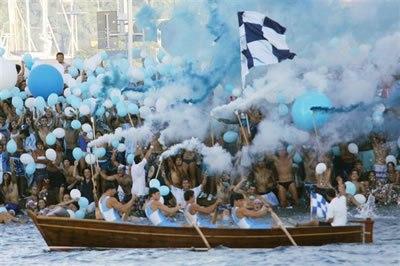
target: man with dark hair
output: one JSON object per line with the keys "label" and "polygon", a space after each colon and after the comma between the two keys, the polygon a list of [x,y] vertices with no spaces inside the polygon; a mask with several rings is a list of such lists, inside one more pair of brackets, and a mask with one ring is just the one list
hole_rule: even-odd
{"label": "man with dark hair", "polygon": [[106,181],[104,184],[104,191],[103,195],[99,198],[99,209],[102,216],[106,221],[114,222],[121,221],[121,213],[123,214],[128,213],[134,202],[135,198],[133,197],[130,201],[125,204],[121,204],[114,196],[116,193],[116,187],[113,181]]}
{"label": "man with dark hair", "polygon": [[261,209],[257,211],[253,210],[246,209],[246,202],[243,194],[239,193],[233,193],[231,196],[231,204],[233,205],[232,212],[232,217],[234,222],[242,229],[266,228],[271,228],[273,224],[269,221],[265,222],[259,222],[254,219],[264,217],[271,211],[270,207],[264,205]]}
{"label": "man with dark hair", "polygon": [[186,190],[184,193],[184,199],[186,203],[185,213],[186,219],[187,219],[189,224],[191,224],[196,223],[194,224],[200,225],[198,220],[197,217],[197,213],[210,214],[215,210],[220,202],[220,200],[218,200],[213,204],[207,207],[205,207],[201,206],[196,203],[195,192],[192,190]]}
{"label": "man with dark hair", "polygon": [[326,221],[313,220],[307,223],[303,224],[299,224],[296,226],[345,226],[347,222],[347,202],[344,189],[339,186],[339,194],[333,189],[327,189],[325,193],[326,199],[329,203],[328,205],[326,217]]}
{"label": "man with dark hair", "polygon": [[64,68],[64,72],[66,73],[69,66],[69,65],[64,62],[64,54],[61,52],[57,52],[56,57],[57,62],[63,66]]}
{"label": "man with dark hair", "polygon": [[179,211],[181,207],[179,204],[175,207],[171,208],[167,206],[160,202],[161,196],[159,190],[156,188],[149,188],[149,200],[146,204],[145,211],[147,217],[155,226],[159,226],[176,227],[177,225],[166,217],[166,215],[170,216],[174,215]]}
{"label": "man with dark hair", "polygon": [[144,156],[143,151],[140,146],[137,146],[136,156],[134,158],[134,162],[131,167],[132,186],[131,191],[132,195],[134,195],[138,197],[143,197],[146,193],[145,188],[146,190],[146,180],[145,182],[146,174],[145,168],[148,159],[152,153],[153,149],[152,145],[148,150]]}

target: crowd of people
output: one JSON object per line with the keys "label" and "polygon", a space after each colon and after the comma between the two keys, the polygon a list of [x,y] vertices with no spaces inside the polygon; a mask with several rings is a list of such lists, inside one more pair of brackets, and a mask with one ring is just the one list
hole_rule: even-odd
{"label": "crowd of people", "polygon": [[[77,160],[73,150],[78,146],[83,151],[91,151],[87,144],[94,139],[113,132],[118,128],[140,127],[145,120],[138,115],[120,117],[115,109],[110,109],[108,117],[94,117],[79,115],[79,123],[92,125],[91,133],[70,125],[75,118],[63,113],[68,103],[59,103],[53,108],[47,108],[44,115],[28,111],[18,115],[9,99],[0,102],[0,222],[14,221],[28,210],[40,215],[94,219],[135,221],[135,217],[147,217],[153,225],[176,226],[177,222],[173,217],[183,211],[188,219],[204,226],[235,224],[241,228],[270,227],[272,222],[264,218],[274,208],[296,208],[301,205],[308,205],[310,193],[317,192],[328,200],[346,197],[349,204],[359,205],[352,195],[346,192],[345,183],[350,181],[356,188],[355,194],[373,195],[377,204],[400,204],[400,176],[396,167],[397,161],[386,162],[389,150],[384,133],[370,135],[367,144],[374,153],[373,169],[366,169],[357,154],[349,152],[348,143],[339,143],[340,153],[326,152],[322,153],[315,147],[293,147],[286,142],[274,153],[252,158],[252,165],[245,171],[232,171],[216,175],[208,172],[200,153],[188,149],[160,161],[160,155],[168,148],[161,145],[156,134],[147,146],[139,144],[122,150],[109,143],[102,145],[106,153],[89,164],[84,156]],[[257,132],[257,125],[269,115],[254,107],[242,113],[248,117],[248,130],[238,121],[236,128],[239,137],[232,143],[226,143],[221,135],[203,142],[209,146],[217,143],[234,156],[243,146],[250,145]],[[65,134],[52,145],[47,145],[47,135],[60,127]],[[25,153],[31,155],[36,166],[33,173],[27,170],[27,165],[20,160]],[[17,66],[19,77],[17,85],[22,91],[26,85],[24,78],[24,66]],[[6,149],[10,139],[15,141],[17,149],[12,154]],[[54,160],[49,159],[45,151],[50,148],[57,152]],[[316,172],[316,165],[323,162],[327,169],[321,173]],[[60,52],[56,60],[67,69],[63,56]],[[78,189],[81,197],[87,199],[87,205],[73,195]],[[344,222],[333,222],[332,217],[328,217],[331,225],[340,225]],[[294,160],[295,153],[302,155],[302,161]],[[83,73],[78,77],[85,78]]]}

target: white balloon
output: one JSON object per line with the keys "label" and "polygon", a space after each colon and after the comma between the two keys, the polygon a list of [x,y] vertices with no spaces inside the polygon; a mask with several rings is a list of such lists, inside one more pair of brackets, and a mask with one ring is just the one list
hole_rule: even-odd
{"label": "white balloon", "polygon": [[94,96],[98,94],[98,92],[99,94],[101,90],[101,86],[96,83],[93,83],[95,84],[90,85],[89,90],[90,95]]}
{"label": "white balloon", "polygon": [[390,162],[394,163],[394,165],[397,165],[397,160],[395,156],[393,155],[388,155],[386,158],[386,164],[388,164]]}
{"label": "white balloon", "polygon": [[79,199],[81,196],[81,192],[77,189],[72,189],[70,193],[71,198],[74,200]]}
{"label": "white balloon", "polygon": [[15,65],[13,62],[0,58],[0,90],[10,89],[14,87],[16,85],[17,79],[17,73]]}
{"label": "white balloon", "polygon": [[65,134],[65,130],[62,128],[57,128],[53,130],[53,133],[56,137],[57,138],[59,139],[64,138]]}
{"label": "white balloon", "polygon": [[46,158],[51,161],[55,161],[57,156],[56,151],[53,149],[47,149],[45,153]]}
{"label": "white balloon", "polygon": [[66,107],[64,111],[65,115],[68,117],[72,117],[74,116],[76,112],[74,108],[70,107]]}
{"label": "white balloon", "polygon": [[354,143],[350,143],[348,146],[348,151],[353,154],[358,154],[358,146]]}
{"label": "white balloon", "polygon": [[359,204],[363,205],[362,204],[366,203],[366,197],[364,195],[360,194],[356,194],[355,196],[354,194],[354,198]]}
{"label": "white balloon", "polygon": [[30,154],[26,153],[22,154],[20,157],[20,161],[25,165],[32,163],[34,163],[34,159],[33,158]]}
{"label": "white balloon", "polygon": [[31,98],[27,98],[25,101],[25,106],[29,109],[33,109],[35,105],[35,98],[29,97]]}
{"label": "white balloon", "polygon": [[125,144],[121,143],[120,143],[117,148],[117,149],[119,152],[123,152],[127,149],[126,148]]}
{"label": "white balloon", "polygon": [[66,88],[63,93],[64,96],[67,97],[71,95],[72,93],[70,88]]}
{"label": "white balloon", "polygon": [[94,154],[87,154],[85,157],[85,162],[90,165],[92,165],[96,162],[96,158]]}
{"label": "white balloon", "polygon": [[327,169],[327,167],[325,163],[318,163],[316,166],[315,170],[316,174],[320,174],[324,173]]}
{"label": "white balloon", "polygon": [[85,104],[83,104],[79,107],[79,111],[81,115],[89,115],[91,110],[89,106]]}
{"label": "white balloon", "polygon": [[82,129],[84,132],[88,133],[92,131],[92,126],[91,128],[90,124],[86,123],[82,125]]}
{"label": "white balloon", "polygon": [[166,109],[168,105],[167,101],[163,98],[159,98],[156,102],[155,106],[157,111],[158,112],[162,112],[166,110],[164,109]]}
{"label": "white balloon", "polygon": [[108,109],[113,107],[113,104],[111,100],[107,99],[106,99],[103,104],[105,108],[109,108]]}

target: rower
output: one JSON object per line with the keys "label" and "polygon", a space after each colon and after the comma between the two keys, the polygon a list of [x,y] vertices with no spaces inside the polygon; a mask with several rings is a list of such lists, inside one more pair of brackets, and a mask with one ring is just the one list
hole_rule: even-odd
{"label": "rower", "polygon": [[99,200],[99,209],[102,216],[106,221],[112,222],[116,222],[121,221],[121,213],[127,213],[133,205],[135,199],[133,196],[130,201],[125,204],[122,204],[114,197],[117,191],[114,183],[110,181],[106,181],[104,187],[104,191],[105,191]]}
{"label": "rower", "polygon": [[271,228],[273,223],[269,222],[260,222],[254,218],[258,218],[265,217],[270,211],[271,213],[271,208],[264,205],[261,209],[257,211],[246,209],[246,202],[242,193],[233,193],[231,197],[231,205],[233,205],[232,214],[232,218],[235,223],[242,229]]}
{"label": "rower", "polygon": [[165,205],[160,202],[160,191],[156,188],[149,188],[149,200],[146,204],[145,211],[147,217],[153,224],[153,225],[157,226],[176,227],[177,225],[173,222],[168,219],[165,214],[170,215],[175,215],[179,211],[181,207],[179,204],[175,207],[171,208]]}
{"label": "rower", "polygon": [[188,190],[184,192],[184,197],[186,204],[185,213],[188,217],[188,220],[189,224],[195,223],[200,226],[197,213],[201,213],[206,214],[208,215],[215,211],[215,210],[220,202],[218,199],[214,204],[213,204],[207,207],[205,207],[198,205],[195,201],[195,192],[192,190]]}

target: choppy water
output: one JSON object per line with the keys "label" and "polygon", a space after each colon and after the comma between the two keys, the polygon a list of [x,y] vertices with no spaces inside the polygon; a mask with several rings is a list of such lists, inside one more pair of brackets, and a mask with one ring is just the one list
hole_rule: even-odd
{"label": "choppy water", "polygon": [[[49,252],[45,243],[32,223],[20,225],[0,225],[0,265],[48,265],[52,264],[63,265],[85,265],[89,264],[98,265],[208,265],[317,265],[331,265],[335,264],[346,265],[400,265],[400,206],[377,210],[375,222],[374,244],[368,245],[347,244],[335,245],[328,245],[320,247],[281,247],[273,249],[260,249],[235,250],[223,248],[214,249],[208,252],[196,252],[184,250],[170,250],[142,249],[93,250],[62,252]],[[306,219],[306,214],[297,214],[291,219]]]}

